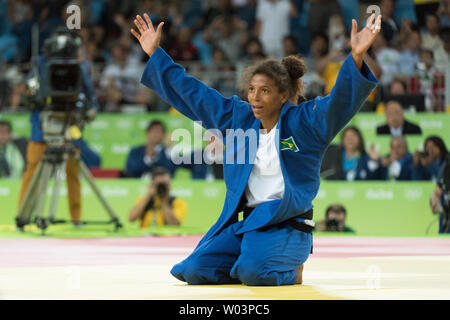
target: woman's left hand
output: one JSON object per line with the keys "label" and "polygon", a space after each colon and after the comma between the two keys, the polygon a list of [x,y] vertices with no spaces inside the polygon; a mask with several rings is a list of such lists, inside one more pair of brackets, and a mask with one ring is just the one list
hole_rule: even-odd
{"label": "woman's left hand", "polygon": [[375,19],[375,14],[372,14],[369,19],[367,25],[359,32],[357,32],[357,24],[356,20],[352,19],[352,24],[351,37],[350,42],[352,50],[352,55],[359,68],[360,67],[359,63],[360,61],[362,66],[362,59],[364,54],[370,47],[373,43],[377,35],[381,29],[381,14]]}

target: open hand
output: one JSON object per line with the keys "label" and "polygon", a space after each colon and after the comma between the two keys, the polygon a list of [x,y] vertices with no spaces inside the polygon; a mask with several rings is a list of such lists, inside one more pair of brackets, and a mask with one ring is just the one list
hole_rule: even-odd
{"label": "open hand", "polygon": [[144,13],[145,22],[140,15],[137,15],[134,23],[139,31],[139,33],[133,29],[129,30],[135,37],[139,42],[142,48],[150,57],[158,47],[161,39],[163,22],[160,23],[155,31],[152,23],[148,15]]}
{"label": "open hand", "polygon": [[357,32],[357,24],[356,20],[352,19],[352,24],[351,37],[350,42],[352,50],[352,55],[355,62],[359,68],[362,66],[362,61],[364,53],[368,50],[373,43],[377,35],[381,29],[381,15],[378,16],[375,22],[375,14],[372,14],[369,19],[366,26],[359,32]]}
{"label": "open hand", "polygon": [[375,14],[372,14],[369,19],[366,26],[359,32],[357,32],[357,24],[356,20],[352,19],[352,26],[350,43],[352,48],[352,52],[357,55],[363,55],[369,48],[373,43],[377,35],[381,29],[381,15],[378,16],[375,22]]}

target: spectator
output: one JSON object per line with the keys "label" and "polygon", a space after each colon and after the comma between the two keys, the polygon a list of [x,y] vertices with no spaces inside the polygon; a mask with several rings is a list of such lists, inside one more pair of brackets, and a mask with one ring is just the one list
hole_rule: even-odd
{"label": "spectator", "polygon": [[450,28],[441,31],[441,37],[443,44],[443,45],[434,50],[433,51],[434,59],[436,67],[440,70],[446,70],[448,64],[450,59]]}
{"label": "spectator", "polygon": [[147,137],[147,141],[145,145],[139,146],[132,148],[128,156],[126,164],[126,172],[128,176],[135,178],[141,177],[145,174],[151,173],[152,170],[156,167],[163,167],[167,169],[173,177],[176,168],[170,157],[170,149],[165,146],[163,142],[166,134],[166,127],[160,120],[153,120],[148,126],[146,130]]}
{"label": "spectator", "polygon": [[426,17],[426,30],[421,33],[422,48],[425,49],[433,50],[433,51],[437,49],[443,45],[442,41],[439,35],[440,26],[439,17],[435,14],[428,14]]}
{"label": "spectator", "polygon": [[251,61],[249,62],[254,62],[265,58],[266,57],[264,53],[262,45],[258,38],[254,37],[251,37],[247,42],[245,46],[246,58]]}
{"label": "spectator", "polygon": [[441,24],[441,28],[450,28],[450,1],[448,0],[441,0],[440,3],[440,5],[437,12],[440,19]]}
{"label": "spectator", "polygon": [[244,5],[239,7],[237,10],[237,13],[239,17],[246,25],[247,30],[253,30],[256,22],[256,14],[257,0],[246,0]]}
{"label": "spectator", "polygon": [[196,47],[192,43],[192,33],[189,27],[182,27],[179,31],[175,41],[172,46],[169,52],[175,61],[189,61],[198,60],[198,51]]}
{"label": "spectator", "polygon": [[245,27],[241,20],[236,16],[221,15],[216,17],[212,23],[203,34],[203,40],[215,47],[219,47],[224,51],[228,59],[232,61],[237,61],[241,57],[243,44],[246,42],[246,32]]}
{"label": "spectator", "polygon": [[399,136],[413,134],[423,134],[419,126],[408,121],[404,117],[403,109],[401,105],[398,101],[392,100],[386,104],[386,124],[377,127],[377,135],[385,135],[389,134],[393,136]]}
{"label": "spectator", "polygon": [[[348,55],[350,51],[350,43],[345,33],[345,28],[341,16],[333,16],[333,19],[331,19],[328,32],[329,34],[328,54],[316,62],[316,72],[322,77],[325,82],[325,94],[329,94],[331,91],[336,81],[339,70]],[[365,54],[365,60],[367,61],[366,56]]]}
{"label": "spectator", "polygon": [[339,204],[332,204],[326,209],[325,220],[319,221],[316,227],[316,231],[321,232],[325,231],[326,232],[345,232],[354,233],[355,231],[350,227],[346,225],[346,217],[347,213],[345,207]]}
{"label": "spectator", "polygon": [[233,95],[237,94],[234,65],[228,60],[226,54],[220,47],[214,48],[212,57],[214,63],[209,66],[208,69],[209,76],[208,77],[208,81],[214,89],[219,91],[226,97],[230,97]]}
{"label": "spectator", "polygon": [[[346,32],[344,21],[340,15],[334,15],[330,17],[328,30],[329,46],[330,50],[340,50],[342,51],[349,47],[349,39]],[[348,50],[347,54],[350,51]]]}
{"label": "spectator", "polygon": [[330,18],[334,15],[341,15],[341,9],[337,0],[309,0],[309,15],[308,19],[311,38],[314,38],[318,34],[323,32],[328,29]]}
{"label": "spectator", "polygon": [[313,38],[310,52],[308,56],[304,58],[307,69],[309,72],[305,74],[303,78],[306,85],[305,90],[305,95],[306,99],[312,99],[315,97],[324,95],[325,87],[325,83],[323,79],[317,72],[317,65],[322,61],[326,62],[328,50],[328,37],[324,34],[318,34]]}
{"label": "spectator", "polygon": [[400,96],[401,97],[407,95],[407,86],[405,81],[400,77],[395,77],[389,84],[387,90],[387,94],[384,89],[383,91],[381,100],[377,106],[376,111],[379,114],[385,114],[385,109],[386,105],[385,101],[396,100],[391,98]]}
{"label": "spectator", "polygon": [[328,46],[329,42],[328,38],[324,33],[320,33],[315,36],[312,40],[311,45],[311,50],[309,56],[305,60],[307,67],[309,71],[317,71],[319,62],[327,56],[328,52]]}
{"label": "spectator", "polygon": [[405,49],[400,53],[400,59],[401,63],[399,65],[400,69],[400,73],[409,77],[413,76],[417,68],[417,64],[419,60],[421,45],[421,39],[419,31],[413,30],[409,35],[409,36],[406,40],[404,45]]}
{"label": "spectator", "polygon": [[321,169],[321,177],[330,180],[345,180],[349,181],[358,180],[363,180],[367,178],[367,164],[369,158],[365,150],[364,140],[360,131],[355,127],[349,126],[343,130],[341,137],[341,145],[330,145],[324,156]]}
{"label": "spectator", "polygon": [[439,173],[445,163],[445,160],[448,154],[448,151],[443,140],[439,137],[435,136],[430,136],[425,140],[424,145],[424,152],[416,151],[413,156],[413,180],[427,180],[438,181]]}
{"label": "spectator", "polygon": [[394,78],[392,82],[389,84],[388,91],[388,96],[399,95],[406,95],[407,93],[407,87],[405,82],[400,78]]}
{"label": "spectator", "polygon": [[369,155],[371,159],[368,164],[370,180],[412,180],[412,172],[413,158],[411,154],[408,150],[407,142],[404,136],[392,136],[390,143],[390,152],[387,156],[380,158],[380,155],[373,144],[370,148]]}
{"label": "spectator", "polygon": [[35,19],[33,10],[37,10],[33,6],[32,1],[22,0],[10,0],[8,6],[8,14],[7,18],[11,26],[12,35],[17,39],[18,55],[19,56],[15,58],[19,61],[24,62],[30,57],[31,49],[31,32],[33,23]]}
{"label": "spectator", "polygon": [[388,46],[388,43],[382,32],[380,32],[374,42],[372,49],[376,59],[382,70],[381,83],[384,85],[390,84],[396,75],[400,73],[400,64],[401,60],[400,53],[395,49]]}
{"label": "spectator", "polygon": [[381,0],[379,4],[381,11],[382,18],[381,31],[388,43],[395,44],[399,33],[399,28],[395,20],[394,21],[395,4],[393,0]]}
{"label": "spectator", "polygon": [[147,190],[146,194],[142,197],[140,197],[134,207],[130,210],[129,217],[130,222],[140,220],[140,226],[142,230],[152,225],[158,226],[169,225],[174,225],[178,226],[182,224],[186,217],[187,205],[185,201],[170,195],[171,187],[171,176],[169,171],[165,168],[157,167],[152,172],[152,182]]}
{"label": "spectator", "polygon": [[120,111],[120,105],[124,103],[136,103],[137,97],[140,89],[139,78],[138,74],[141,72],[141,68],[136,63],[132,63],[128,58],[127,53],[127,49],[122,45],[120,44],[113,47],[112,52],[113,61],[106,66],[101,77],[101,87],[106,90],[106,104],[104,111],[110,112],[113,111]]}
{"label": "spectator", "polygon": [[293,0],[260,0],[257,5],[256,16],[255,32],[263,45],[264,51],[268,56],[279,57],[283,57],[283,49],[282,42],[284,37],[289,34],[289,28],[290,16],[297,16],[298,14],[297,9],[293,3]]}
{"label": "spectator", "polygon": [[441,112],[445,110],[445,77],[444,73],[434,66],[434,55],[432,50],[425,49],[420,52],[420,60],[417,66],[417,70],[414,76],[410,80],[410,94],[420,94],[425,96],[425,107],[427,111]]}
{"label": "spectator", "polygon": [[21,178],[24,168],[25,164],[25,160],[17,145],[13,142],[12,137],[12,126],[8,121],[4,121],[0,120],[0,178]]}
{"label": "spectator", "polygon": [[205,12],[203,16],[202,21],[200,25],[200,28],[204,28],[206,26],[210,25],[214,21],[216,17],[221,15],[230,16],[234,16],[236,12],[232,5],[231,0],[219,0],[217,1],[210,1],[210,6]]}
{"label": "spectator", "polygon": [[284,56],[295,55],[299,54],[298,50],[298,46],[297,41],[295,37],[291,35],[288,35],[283,38],[283,48]]}
{"label": "spectator", "polygon": [[204,179],[208,181],[212,181],[218,179],[223,179],[223,156],[224,146],[222,142],[213,135],[211,135],[204,150],[195,150],[189,154],[187,158],[182,160],[181,166],[191,171],[191,175],[192,179]]}

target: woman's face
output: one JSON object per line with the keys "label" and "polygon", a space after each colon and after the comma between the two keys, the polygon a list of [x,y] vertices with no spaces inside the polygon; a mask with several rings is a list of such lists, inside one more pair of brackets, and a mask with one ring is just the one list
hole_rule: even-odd
{"label": "woman's face", "polygon": [[425,147],[425,151],[429,154],[433,161],[439,158],[441,155],[440,149],[438,147],[433,141],[429,140],[428,142],[427,140]]}
{"label": "woman's face", "polygon": [[262,51],[261,47],[259,46],[258,42],[254,41],[252,41],[248,43],[247,48],[247,54],[251,56],[251,55],[256,54]]}
{"label": "woman's face", "polygon": [[282,106],[288,99],[288,91],[281,92],[273,79],[263,74],[255,74],[251,80],[248,89],[247,97],[256,118],[263,120],[271,120],[278,119]]}
{"label": "woman's face", "polygon": [[358,150],[360,144],[360,140],[358,135],[357,134],[354,130],[348,129],[344,133],[342,142],[343,146],[346,151],[354,151]]}

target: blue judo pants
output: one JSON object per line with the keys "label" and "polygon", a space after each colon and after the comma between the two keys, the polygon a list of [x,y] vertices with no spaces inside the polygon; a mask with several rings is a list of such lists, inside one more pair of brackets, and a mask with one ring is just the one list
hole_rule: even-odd
{"label": "blue judo pants", "polygon": [[191,285],[210,284],[231,284],[241,283],[251,286],[269,286],[292,285],[296,283],[296,269],[306,261],[311,251],[312,245],[312,234],[302,232],[288,225],[261,230],[256,230],[237,235],[236,231],[244,221],[240,221],[229,226],[196,248],[190,256],[172,268],[171,273],[178,279]]}

